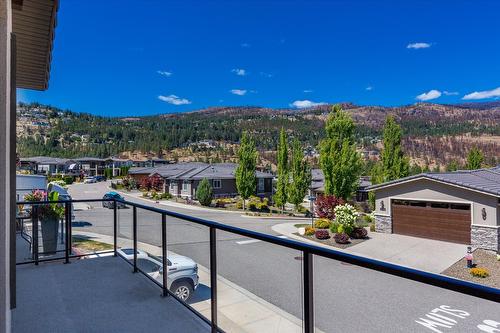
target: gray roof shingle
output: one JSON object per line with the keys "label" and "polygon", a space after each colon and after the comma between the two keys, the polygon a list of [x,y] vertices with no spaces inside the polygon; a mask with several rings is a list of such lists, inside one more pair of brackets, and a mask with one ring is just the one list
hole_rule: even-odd
{"label": "gray roof shingle", "polygon": [[450,184],[479,191],[500,197],[500,166],[488,169],[468,170],[461,170],[453,172],[437,173],[423,173],[376,185],[369,187],[369,190],[375,190],[380,188],[399,184],[399,183],[422,178],[439,181]]}

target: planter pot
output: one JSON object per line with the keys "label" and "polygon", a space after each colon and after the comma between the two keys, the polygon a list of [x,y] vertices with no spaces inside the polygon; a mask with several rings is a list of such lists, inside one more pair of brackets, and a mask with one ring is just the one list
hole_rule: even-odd
{"label": "planter pot", "polygon": [[58,228],[59,220],[58,218],[46,218],[41,220],[41,232],[42,236],[43,252],[46,254],[54,254],[57,249]]}

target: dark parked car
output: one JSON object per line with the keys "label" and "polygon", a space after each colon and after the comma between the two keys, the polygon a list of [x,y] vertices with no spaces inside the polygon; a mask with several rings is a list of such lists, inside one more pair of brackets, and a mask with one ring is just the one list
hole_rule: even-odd
{"label": "dark parked car", "polygon": [[[111,192],[107,192],[103,197],[103,199],[110,199],[125,200],[121,195],[116,192],[112,191]],[[114,201],[103,201],[102,203],[103,207],[108,208],[114,208]],[[118,202],[117,203],[117,208],[126,208],[126,206],[124,203]]]}
{"label": "dark parked car", "polygon": [[106,177],[104,176],[95,176],[96,181],[99,182],[106,181]]}

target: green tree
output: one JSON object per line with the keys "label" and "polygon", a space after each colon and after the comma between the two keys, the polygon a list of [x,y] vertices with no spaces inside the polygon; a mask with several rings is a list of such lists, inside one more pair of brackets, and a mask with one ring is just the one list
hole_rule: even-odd
{"label": "green tree", "polygon": [[255,193],[256,187],[256,176],[255,174],[258,155],[254,142],[245,131],[243,132],[238,153],[238,166],[235,173],[237,189],[239,194],[243,200],[243,209],[245,209],[245,200]]}
{"label": "green tree", "polygon": [[289,177],[288,154],[287,137],[284,129],[281,128],[277,150],[277,177],[276,192],[273,198],[276,206],[281,208],[282,212],[286,203],[288,199],[287,191],[288,189]]}
{"label": "green tree", "polygon": [[204,178],[200,183],[198,187],[197,186],[196,196],[201,205],[205,206],[209,206],[211,204],[213,197],[213,192],[212,187],[208,179]]}
{"label": "green tree", "polygon": [[484,159],[483,153],[476,147],[473,147],[469,152],[468,156],[467,157],[467,161],[466,168],[469,170],[481,169]]}
{"label": "green tree", "polygon": [[361,159],[356,150],[354,137],[355,125],[351,117],[336,104],[328,116],[325,127],[326,131],[326,138],[320,142],[320,165],[325,177],[325,194],[330,195],[334,195],[339,198],[348,199],[357,188],[359,184],[359,176],[362,168]]}
{"label": "green tree", "polygon": [[459,168],[458,162],[455,160],[453,160],[449,162],[446,167],[446,171],[450,172],[455,171],[457,171]]}
{"label": "green tree", "polygon": [[381,158],[383,177],[383,181],[389,181],[398,179],[409,175],[409,161],[407,157],[405,157],[401,147],[401,140],[402,134],[400,126],[396,122],[393,116],[388,116],[386,119],[383,131],[383,149],[381,154]]}
{"label": "green tree", "polygon": [[295,138],[292,144],[291,164],[290,173],[290,181],[288,191],[289,202],[295,205],[295,209],[298,210],[300,205],[303,201],[306,194],[311,183],[311,170],[307,160],[304,159],[304,154],[301,145],[297,138]]}

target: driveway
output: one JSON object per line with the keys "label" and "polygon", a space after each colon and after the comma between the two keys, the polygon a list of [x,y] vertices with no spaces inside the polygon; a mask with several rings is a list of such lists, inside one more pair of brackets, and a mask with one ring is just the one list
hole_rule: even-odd
{"label": "driveway", "polygon": [[[368,232],[369,240],[350,247],[341,251],[352,253],[358,255],[388,262],[434,273],[440,273],[459,260],[466,254],[467,246],[465,245],[447,242],[414,237],[395,234],[386,234],[382,233]],[[298,230],[294,227],[294,223],[286,223],[273,226],[272,229],[277,232],[304,242],[304,238],[293,234]],[[316,242],[312,242],[317,245],[322,245]]]}
{"label": "driveway", "polygon": [[369,233],[371,239],[351,247],[347,249],[361,255],[401,265],[435,273],[440,273],[463,257],[466,253],[467,247],[466,245],[395,234]]}

